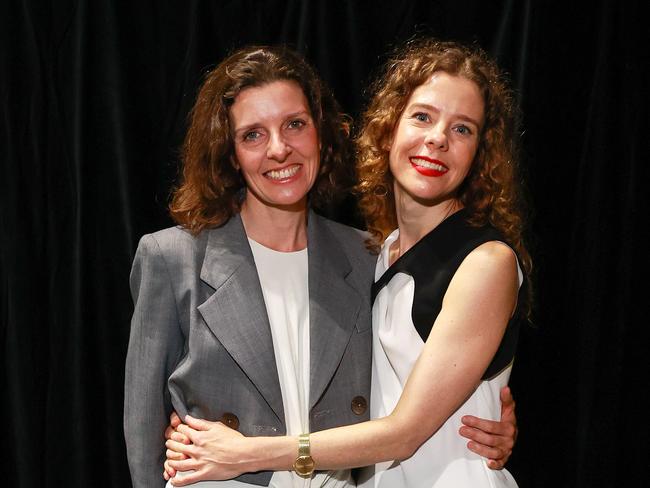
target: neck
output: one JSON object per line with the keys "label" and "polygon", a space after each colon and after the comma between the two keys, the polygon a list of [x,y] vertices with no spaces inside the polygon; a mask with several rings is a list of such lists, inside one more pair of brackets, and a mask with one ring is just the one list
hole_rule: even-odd
{"label": "neck", "polygon": [[464,207],[458,200],[454,198],[435,203],[425,202],[420,202],[402,192],[396,191],[395,195],[396,205],[396,212],[399,231],[399,237],[391,249],[391,261],[404,254],[423,237],[434,229],[449,216]]}
{"label": "neck", "polygon": [[306,200],[300,204],[284,207],[276,207],[270,206],[251,198],[246,198],[242,205],[240,214],[244,227],[247,236],[260,244],[271,249],[282,252],[293,252],[307,248],[307,209]]}

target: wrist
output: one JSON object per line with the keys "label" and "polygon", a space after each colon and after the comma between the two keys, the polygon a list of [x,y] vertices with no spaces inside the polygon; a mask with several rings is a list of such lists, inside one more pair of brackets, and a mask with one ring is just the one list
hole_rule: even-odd
{"label": "wrist", "polygon": [[298,447],[297,456],[292,466],[292,467],[296,474],[304,478],[311,478],[315,468],[315,463],[311,455],[310,442],[310,435],[308,434],[301,434],[298,438]]}
{"label": "wrist", "polygon": [[285,471],[293,469],[292,466],[296,458],[298,440],[298,436],[279,436],[277,437],[245,437],[246,443],[242,445],[246,461],[247,472],[268,471]]}

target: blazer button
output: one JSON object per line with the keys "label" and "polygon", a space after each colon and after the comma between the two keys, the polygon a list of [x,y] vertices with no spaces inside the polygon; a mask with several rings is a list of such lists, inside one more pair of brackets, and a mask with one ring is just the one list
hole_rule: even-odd
{"label": "blazer button", "polygon": [[229,412],[226,412],[221,416],[220,421],[228,427],[234,430],[237,430],[239,426],[239,421],[238,417],[234,414]]}
{"label": "blazer button", "polygon": [[352,399],[351,408],[354,414],[358,415],[362,415],[366,412],[367,408],[367,400],[362,396],[357,396]]}

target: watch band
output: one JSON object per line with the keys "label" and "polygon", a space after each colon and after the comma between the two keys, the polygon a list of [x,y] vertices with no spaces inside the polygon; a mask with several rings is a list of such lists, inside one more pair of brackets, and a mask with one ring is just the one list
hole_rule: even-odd
{"label": "watch band", "polygon": [[305,456],[310,456],[310,434],[300,434],[298,438],[298,457]]}
{"label": "watch band", "polygon": [[294,470],[300,477],[309,478],[313,473],[315,465],[310,453],[310,436],[308,433],[299,435],[298,440],[298,456],[293,465]]}

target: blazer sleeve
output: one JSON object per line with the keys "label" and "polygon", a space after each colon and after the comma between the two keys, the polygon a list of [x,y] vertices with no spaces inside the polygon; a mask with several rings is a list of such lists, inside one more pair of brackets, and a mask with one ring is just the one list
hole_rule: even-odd
{"label": "blazer sleeve", "polygon": [[134,488],[164,487],[165,483],[162,474],[165,456],[164,433],[172,408],[166,381],[178,362],[183,350],[184,339],[181,331],[171,276],[157,241],[152,235],[146,235],[140,240],[131,272],[130,283],[134,306],[125,371],[124,427],[128,461]]}

